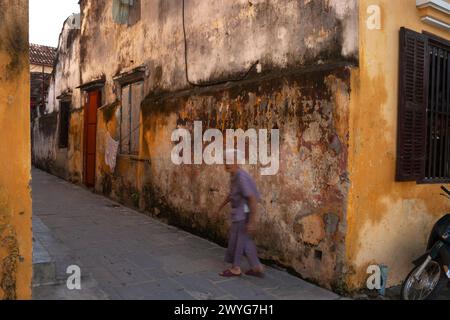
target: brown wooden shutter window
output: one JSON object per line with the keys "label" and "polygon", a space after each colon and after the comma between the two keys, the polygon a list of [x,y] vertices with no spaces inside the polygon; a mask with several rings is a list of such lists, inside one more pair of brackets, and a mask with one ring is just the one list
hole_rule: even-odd
{"label": "brown wooden shutter window", "polygon": [[428,98],[427,81],[427,51],[428,41],[426,36],[402,27],[400,34],[399,91],[398,139],[397,148],[397,164],[396,181],[417,181],[422,180],[424,176],[426,157],[427,113],[427,102]]}

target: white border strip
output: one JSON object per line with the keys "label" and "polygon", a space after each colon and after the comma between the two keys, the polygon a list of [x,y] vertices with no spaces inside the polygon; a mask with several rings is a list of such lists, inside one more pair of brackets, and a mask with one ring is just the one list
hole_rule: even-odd
{"label": "white border strip", "polygon": [[444,0],[416,0],[416,6],[419,8],[433,7],[434,8],[449,15],[450,15],[450,3]]}
{"label": "white border strip", "polygon": [[448,24],[446,23],[436,19],[429,16],[425,16],[427,17],[423,17],[422,20],[423,22],[437,27],[443,29],[447,31],[450,31],[450,24]]}

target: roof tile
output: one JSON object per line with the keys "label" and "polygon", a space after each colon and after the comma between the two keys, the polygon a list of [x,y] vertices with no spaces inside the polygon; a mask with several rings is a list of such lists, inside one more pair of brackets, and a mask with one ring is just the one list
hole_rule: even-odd
{"label": "roof tile", "polygon": [[57,49],[52,47],[33,44],[30,44],[30,63],[32,64],[49,66],[53,66],[56,55]]}

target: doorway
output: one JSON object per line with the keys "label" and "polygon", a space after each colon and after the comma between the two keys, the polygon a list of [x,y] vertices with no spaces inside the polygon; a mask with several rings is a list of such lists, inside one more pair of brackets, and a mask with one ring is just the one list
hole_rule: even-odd
{"label": "doorway", "polygon": [[84,121],[85,125],[84,132],[84,183],[87,187],[91,188],[95,187],[96,173],[96,147],[97,125],[97,111],[101,104],[101,90],[94,90],[86,92],[87,98],[85,102],[84,113]]}

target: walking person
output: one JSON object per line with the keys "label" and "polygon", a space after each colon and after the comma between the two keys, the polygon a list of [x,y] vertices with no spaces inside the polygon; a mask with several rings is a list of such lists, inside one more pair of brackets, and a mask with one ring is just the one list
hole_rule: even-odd
{"label": "walking person", "polygon": [[[222,211],[230,202],[232,209],[231,214],[232,224],[228,241],[228,248],[226,253],[225,262],[230,263],[232,267],[219,274],[226,278],[237,277],[242,276],[241,263],[242,258],[245,254],[249,262],[251,269],[244,273],[249,276],[264,277],[264,269],[258,257],[256,246],[252,238],[257,228],[257,217],[258,203],[261,199],[255,182],[252,177],[237,164],[226,164],[225,169],[230,174],[231,182],[230,194],[224,201],[220,207],[218,212]],[[236,151],[227,151],[227,153],[233,152],[233,157]]]}

